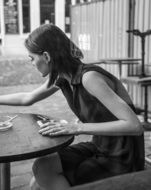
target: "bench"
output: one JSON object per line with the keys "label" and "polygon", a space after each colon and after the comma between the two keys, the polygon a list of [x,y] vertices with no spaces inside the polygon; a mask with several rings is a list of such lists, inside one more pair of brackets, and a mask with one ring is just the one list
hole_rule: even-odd
{"label": "bench", "polygon": [[151,169],[147,169],[149,170],[145,170],[137,172],[125,174],[108,178],[104,179],[105,180],[100,180],[82,185],[80,185],[68,188],[68,190],[150,190],[151,188]]}

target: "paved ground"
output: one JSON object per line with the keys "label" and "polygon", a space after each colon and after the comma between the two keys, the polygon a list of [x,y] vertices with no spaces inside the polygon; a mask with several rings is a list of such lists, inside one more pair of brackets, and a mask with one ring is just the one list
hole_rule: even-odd
{"label": "paved ground", "polygon": [[[69,121],[75,121],[76,117],[74,115],[70,110],[67,104],[66,105],[66,101],[62,95],[61,92],[57,92],[56,94],[51,97],[44,100],[29,107],[20,107],[4,106],[0,106],[0,112],[17,112],[34,113],[45,114],[56,117],[68,120]],[[11,164],[11,185],[12,189],[10,190],[29,190],[29,182],[32,176],[32,171],[31,171],[33,160],[31,159],[32,160],[28,160],[19,162],[15,162]],[[0,94],[6,94],[18,92],[23,91],[29,91],[37,87],[39,85],[24,85],[20,86],[16,86],[0,87]],[[151,150],[151,132],[146,132],[145,135],[145,144],[146,154],[148,154]],[[82,135],[75,139],[75,142],[83,140],[86,141],[91,138],[90,137]]]}

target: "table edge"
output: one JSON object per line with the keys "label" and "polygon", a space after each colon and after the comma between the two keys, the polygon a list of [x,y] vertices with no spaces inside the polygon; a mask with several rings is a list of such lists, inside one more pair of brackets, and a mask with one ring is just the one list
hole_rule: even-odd
{"label": "table edge", "polygon": [[72,137],[67,141],[54,147],[48,148],[46,149],[33,152],[30,152],[22,154],[15,155],[7,156],[0,157],[0,163],[5,163],[24,160],[30,159],[34,159],[34,158],[43,156],[54,153],[54,152],[58,152],[60,149],[64,148],[73,142],[74,138],[74,136],[70,136]]}

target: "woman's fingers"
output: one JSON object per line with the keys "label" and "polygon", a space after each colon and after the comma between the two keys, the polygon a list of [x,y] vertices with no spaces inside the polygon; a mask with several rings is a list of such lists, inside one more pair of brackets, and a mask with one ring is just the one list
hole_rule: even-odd
{"label": "woman's fingers", "polygon": [[51,132],[55,132],[62,129],[62,128],[60,124],[55,124],[57,125],[47,126],[39,130],[39,133],[43,134],[47,134]]}
{"label": "woman's fingers", "polygon": [[39,133],[43,135],[56,136],[62,135],[77,134],[77,126],[75,125],[69,124],[66,122],[54,123],[50,123],[48,122],[44,124],[40,127]]}
{"label": "woman's fingers", "polygon": [[49,130],[53,128],[55,126],[51,127],[53,126],[46,126],[39,130],[39,133],[42,133]]}
{"label": "woman's fingers", "polygon": [[53,136],[66,135],[68,134],[68,131],[66,130],[67,129],[61,126],[57,127],[51,127],[49,126],[45,128],[40,130],[39,131],[40,134],[45,135]]}
{"label": "woman's fingers", "polygon": [[45,128],[47,126],[53,126],[57,124],[50,122],[45,122],[47,123],[42,123],[40,126],[40,128]]}
{"label": "woman's fingers", "polygon": [[54,132],[50,132],[49,135],[50,136],[55,136],[64,135],[68,135],[67,131],[64,129],[59,131]]}

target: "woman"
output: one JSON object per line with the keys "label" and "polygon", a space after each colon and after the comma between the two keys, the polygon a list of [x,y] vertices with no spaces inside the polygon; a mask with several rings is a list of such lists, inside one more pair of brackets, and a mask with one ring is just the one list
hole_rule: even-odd
{"label": "woman", "polygon": [[55,154],[37,159],[33,165],[33,169],[34,177],[31,182],[31,189],[37,190],[40,189],[63,190],[70,186],[85,183],[112,176],[130,172],[142,170],[144,167],[144,148],[143,129],[135,113],[135,109],[127,92],[119,80],[115,77],[100,67],[92,65],[88,65],[81,62],[82,53],[66,36],[58,27],[50,24],[46,24],[41,26],[32,32],[25,41],[25,47],[27,48],[31,62],[39,71],[43,77],[49,76],[47,81],[40,87],[29,93],[20,93],[0,96],[0,104],[7,105],[22,105],[20,106],[30,105],[52,95],[59,89],[61,89],[71,109],[81,122],[77,124],[70,123],[53,126],[48,123],[44,124],[42,128],[39,132],[43,135],[47,135],[54,136],[70,134],[76,135],[85,134],[93,135],[93,141],[81,143],[67,147]]}

